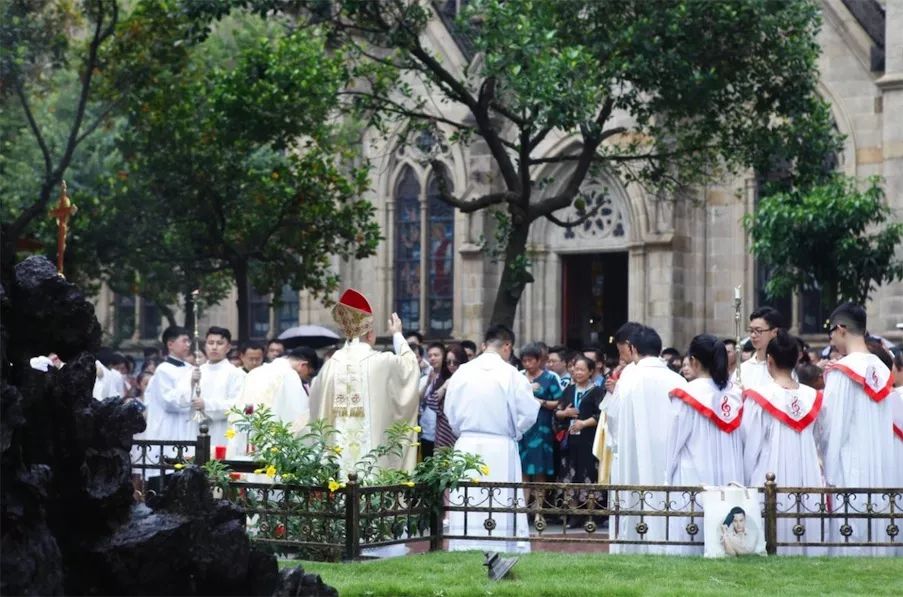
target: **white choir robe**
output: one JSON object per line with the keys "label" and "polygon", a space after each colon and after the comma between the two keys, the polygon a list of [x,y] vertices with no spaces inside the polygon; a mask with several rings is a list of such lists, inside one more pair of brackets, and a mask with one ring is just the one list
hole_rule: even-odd
{"label": "white choir robe", "polygon": [[[150,440],[182,441],[195,440],[197,436],[196,424],[192,433],[192,419],[194,412],[191,405],[190,379],[193,368],[183,361],[170,356],[157,367],[145,391],[144,398],[146,410],[147,425],[144,437]],[[149,450],[147,463],[157,462],[161,456],[158,450]],[[176,450],[168,449],[161,455],[172,459],[178,455]],[[160,472],[150,469],[145,473],[149,477],[158,476]],[[193,449],[182,452],[185,457],[193,455]],[[137,456],[135,448],[132,455]]]}
{"label": "white choir robe", "polygon": [[[823,395],[810,387],[801,384],[797,390],[788,390],[772,382],[766,386],[744,390],[744,410],[740,430],[744,443],[744,465],[747,487],[764,487],[767,473],[773,473],[778,487],[824,487],[819,459],[816,436],[821,433],[819,416],[823,402]],[[777,521],[777,538],[779,542],[819,542],[829,540],[820,536],[820,525],[813,519],[804,518],[798,519],[782,518]],[[777,501],[778,512],[795,512],[798,505],[802,512],[818,512],[821,495],[801,495],[799,504],[789,496],[779,494]],[[777,552],[782,555],[827,555],[823,547],[787,547],[781,546]],[[793,528],[798,522],[805,530],[800,538],[793,534]]]}
{"label": "white choir robe", "polygon": [[[612,443],[617,454],[612,473],[619,485],[666,485],[667,441],[672,421],[672,406],[669,394],[673,389],[685,387],[686,382],[680,375],[674,372],[658,357],[644,357],[633,366],[625,367],[617,383],[615,392],[618,397],[617,408],[608,410],[616,424],[609,423],[609,430],[614,437]],[[668,518],[654,517],[625,516],[621,518],[618,535],[619,540],[644,541],[664,541]],[[638,493],[618,491],[620,510],[664,510],[665,495],[661,492],[641,492],[645,502],[641,505]],[[623,545],[612,544],[610,548],[611,553],[665,553],[665,546],[657,545],[627,544]],[[643,536],[635,530],[640,521],[646,523],[648,530]]]}
{"label": "white choir robe", "polygon": [[[539,410],[539,402],[534,399],[531,386],[525,377],[496,353],[486,352],[461,366],[450,380],[446,394],[444,410],[453,432],[459,437],[454,449],[480,456],[488,467],[490,473],[481,479],[487,481],[518,483],[522,481],[522,470],[517,441],[535,423]],[[448,535],[465,535],[473,537],[494,536],[516,537],[521,540],[500,541],[473,539],[449,539],[449,551],[479,550],[526,553],[530,551],[528,523],[526,513],[493,515],[496,528],[490,532],[483,525],[489,514],[485,512],[467,513],[451,512]],[[449,499],[451,505],[488,506],[486,492],[478,483],[451,492]],[[493,505],[500,506],[525,505],[523,491],[506,489],[492,495]]]}
{"label": "white choir robe", "polygon": [[[901,464],[893,461],[894,451],[893,414],[892,400],[888,399],[893,389],[893,375],[877,356],[870,353],[851,353],[827,368],[825,375],[824,401],[825,433],[822,448],[823,465],[827,486],[842,488],[878,488],[901,487]],[[831,528],[834,542],[857,542],[868,540],[868,526],[863,520],[850,518],[832,520]],[[837,555],[893,555],[892,548],[866,547],[836,547],[831,552]],[[886,533],[887,520],[871,522],[872,541],[886,541],[890,539]],[[864,509],[868,494],[851,494],[849,506],[851,511]],[[872,494],[872,506],[875,511],[888,511],[889,503],[878,494]],[[845,509],[844,494],[833,494],[833,510],[840,513]],[[845,538],[840,532],[843,523],[849,524],[853,533]]]}
{"label": "white choir robe", "polygon": [[617,435],[618,413],[622,399],[619,390],[620,381],[630,374],[631,371],[635,369],[636,364],[632,362],[626,365],[621,371],[612,391],[608,393],[600,405],[600,409],[605,413],[606,417],[605,425],[606,429],[605,443],[605,447],[611,451],[611,471],[610,484],[620,484],[621,482],[618,477],[618,459],[616,439]]}
{"label": "white choir robe", "polygon": [[[234,406],[244,407],[243,403],[238,403],[244,384],[245,374],[226,359],[214,364],[208,362],[200,366],[201,375],[200,386],[200,397],[204,402],[204,412],[210,420],[208,433],[210,437],[211,451],[216,446],[227,446],[225,434],[228,424],[228,411]],[[197,422],[192,421],[193,430],[197,430]],[[190,392],[190,375],[188,380]]]}
{"label": "white choir robe", "polygon": [[125,397],[127,388],[125,380],[122,375],[118,371],[108,368],[99,361],[96,361],[96,366],[97,372],[96,379],[92,394],[94,398],[103,401],[105,398],[118,396]]}
{"label": "white choir robe", "polygon": [[[755,352],[752,357],[746,361],[742,362],[740,366],[740,379],[738,380],[737,370],[734,371],[731,380],[734,384],[746,388],[762,388],[770,384],[773,380],[768,370],[767,361],[758,359]],[[738,350],[738,359],[740,354]]]}
{"label": "white choir robe", "polygon": [[[277,420],[287,424],[296,435],[301,433],[310,421],[310,400],[299,375],[292,367],[288,357],[279,357],[270,362],[254,369],[245,375],[241,391],[235,403],[238,409],[242,412],[246,406],[253,406],[256,412],[260,406],[268,407]],[[240,431],[227,444],[227,457],[247,456],[248,434]],[[230,415],[229,420],[233,425],[239,415]]]}
{"label": "white choir robe", "polygon": [[[723,486],[733,482],[742,483],[744,478],[743,461],[743,447],[741,435],[735,432],[740,425],[743,414],[742,398],[738,387],[730,383],[720,390],[711,378],[700,378],[672,391],[673,419],[667,442],[666,484],[680,486]],[[668,553],[701,555],[703,551],[703,516],[697,516],[692,520],[700,529],[692,538],[699,545],[669,547]],[[669,521],[669,539],[673,541],[690,541],[692,537],[685,531],[690,518],[671,517]],[[688,509],[688,504],[679,495],[672,493],[671,498],[676,509]]]}
{"label": "white choir robe", "polygon": [[898,487],[903,487],[903,459],[903,386],[897,388],[891,397],[889,398],[892,402],[894,441],[894,454],[893,461],[896,465],[898,472],[897,480],[895,485]]}

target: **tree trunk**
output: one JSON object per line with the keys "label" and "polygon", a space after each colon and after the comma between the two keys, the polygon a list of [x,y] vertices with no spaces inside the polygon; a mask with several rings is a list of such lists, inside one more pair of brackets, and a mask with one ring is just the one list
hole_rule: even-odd
{"label": "tree trunk", "polygon": [[247,261],[238,258],[231,263],[237,290],[237,297],[236,304],[238,312],[238,327],[236,334],[239,342],[243,342],[250,339],[250,322],[248,309],[249,307],[249,278]]}
{"label": "tree trunk", "polygon": [[493,310],[490,325],[501,324],[513,329],[517,307],[527,283],[533,282],[533,278],[528,268],[529,264],[526,260],[526,248],[530,224],[528,220],[521,223],[512,223],[512,227],[505,252],[505,258],[502,275]]}
{"label": "tree trunk", "polygon": [[[167,326],[177,326],[174,313],[167,305],[163,305],[158,303],[157,306],[159,310],[163,316],[167,321]],[[145,296],[144,298],[147,300]]]}
{"label": "tree trunk", "polygon": [[195,307],[196,307],[194,299],[190,291],[184,293],[184,327],[188,330],[193,333],[195,327],[195,320],[196,314]]}

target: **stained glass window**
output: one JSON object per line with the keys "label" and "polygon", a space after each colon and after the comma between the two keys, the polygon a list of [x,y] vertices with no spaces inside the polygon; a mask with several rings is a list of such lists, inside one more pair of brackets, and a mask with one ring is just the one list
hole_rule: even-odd
{"label": "stained glass window", "polygon": [[395,272],[395,309],[401,319],[405,330],[418,330],[420,326],[420,302],[421,286],[420,282],[421,248],[420,185],[411,167],[405,167],[396,186],[395,201],[395,253],[394,258]]}
{"label": "stained glass window", "polygon": [[429,277],[428,300],[428,335],[432,337],[451,337],[453,321],[454,259],[454,208],[441,200],[436,175],[431,175],[428,185],[427,199],[428,203],[428,236],[429,244],[428,267]]}
{"label": "stained glass window", "polygon": [[290,285],[284,285],[282,290],[276,315],[277,328],[279,333],[283,332],[292,327],[299,325],[299,296],[297,291],[292,289]]}

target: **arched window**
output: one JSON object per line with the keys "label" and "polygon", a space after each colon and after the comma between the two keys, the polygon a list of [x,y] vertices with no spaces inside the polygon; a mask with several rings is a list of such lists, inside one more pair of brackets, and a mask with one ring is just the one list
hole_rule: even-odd
{"label": "arched window", "polygon": [[420,330],[421,258],[421,240],[420,185],[414,172],[410,167],[405,167],[396,186],[395,199],[395,240],[394,270],[395,310],[401,319],[406,330]]}
{"label": "arched window", "polygon": [[427,331],[431,337],[451,337],[453,319],[454,261],[454,208],[441,201],[436,174],[431,174],[428,186],[428,218],[429,260],[428,265],[429,279]]}
{"label": "arched window", "polygon": [[[406,166],[401,172],[395,188],[394,273],[394,306],[406,330],[423,330],[429,337],[446,338],[451,336],[453,327],[454,269],[454,209],[441,201],[436,175],[432,173],[424,185],[412,168]],[[426,284],[420,283],[425,276]]]}

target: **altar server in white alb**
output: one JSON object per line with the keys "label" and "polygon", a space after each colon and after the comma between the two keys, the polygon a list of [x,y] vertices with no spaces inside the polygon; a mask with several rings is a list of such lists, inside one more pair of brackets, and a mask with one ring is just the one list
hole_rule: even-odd
{"label": "altar server in white alb", "polygon": [[[823,449],[824,472],[829,487],[900,487],[903,482],[903,466],[894,460],[893,409],[892,405],[893,377],[887,366],[868,350],[866,343],[867,317],[863,306],[846,302],[836,308],[829,319],[831,344],[845,356],[826,369],[823,407],[826,433]],[[869,540],[867,523],[859,519],[839,519],[831,522],[835,541],[856,542]],[[850,507],[863,509],[868,495],[836,493],[833,498],[835,512],[845,506],[848,498]],[[836,548],[837,555],[893,555],[889,548]],[[886,529],[888,521],[871,521],[871,541],[888,540]],[[886,510],[889,504],[879,496],[872,495],[872,510]]]}
{"label": "altar server in white alb", "polygon": [[[488,467],[488,473],[483,475],[481,481],[522,482],[522,471],[517,441],[536,421],[540,406],[527,379],[508,363],[515,339],[514,333],[506,326],[496,325],[487,330],[482,354],[460,367],[448,384],[444,409],[450,426],[458,438],[454,449],[480,456]],[[489,532],[483,524],[490,512],[480,511],[467,514],[467,536],[474,537],[492,535],[518,538],[507,541],[471,539],[449,539],[449,550],[483,550],[526,553],[530,551],[529,530],[526,514],[491,514],[496,526]],[[466,499],[473,506],[488,507],[486,491],[477,483],[465,489],[459,489],[450,495],[451,505],[463,505]],[[502,490],[493,494],[493,506],[500,507],[525,504],[523,491]],[[463,535],[465,530],[465,516],[463,512],[451,512],[448,536]]]}
{"label": "altar server in white alb", "polygon": [[[772,382],[762,386],[749,388],[744,391],[744,411],[740,431],[744,441],[744,456],[747,486],[764,487],[767,473],[774,473],[778,485],[786,487],[823,487],[823,481],[817,448],[816,435],[820,434],[821,410],[824,396],[813,388],[797,383],[791,375],[799,357],[799,346],[795,339],[783,330],[779,330],[766,349],[766,358]],[[819,542],[819,525],[809,519],[778,519],[778,542]],[[792,547],[780,547],[780,553],[787,555],[825,555],[822,548]],[[817,511],[821,499],[818,495],[800,495],[804,511]],[[778,511],[794,511],[797,505],[791,497],[778,494]],[[802,524],[805,533],[799,537],[792,532],[795,524]]]}
{"label": "altar server in white alb", "polygon": [[903,349],[897,347],[893,352],[893,369],[895,390],[893,394],[889,399],[892,400],[894,443],[894,453],[893,462],[897,463],[897,467],[903,467]]}
{"label": "altar server in white alb", "polygon": [[732,382],[745,388],[763,387],[772,381],[768,368],[766,358],[766,349],[769,342],[774,338],[778,331],[785,328],[784,318],[775,308],[764,306],[753,311],[749,317],[749,326],[747,330],[751,342],[755,350],[753,356],[739,366],[740,376],[739,384],[735,370]]}
{"label": "altar server in white alb", "polygon": [[[689,363],[694,379],[685,386],[673,389],[670,393],[674,410],[667,446],[666,482],[670,485],[690,486],[707,485],[722,486],[733,482],[742,483],[744,479],[742,438],[738,431],[743,415],[743,404],[739,388],[729,381],[727,353],[724,343],[713,336],[704,334],[693,338],[688,351]],[[669,553],[703,554],[703,537],[701,531],[691,536],[686,529],[689,519],[669,518],[670,540],[699,541],[699,546],[679,546],[669,549]],[[702,517],[697,517],[693,522],[702,528]],[[688,506],[678,503],[677,508]]]}
{"label": "altar server in white alb", "polygon": [[162,339],[167,351],[167,355],[163,362],[158,365],[145,391],[145,405],[147,409],[147,428],[145,434],[147,438],[175,441],[196,439],[197,427],[192,430],[191,421],[197,405],[193,403],[191,392],[191,379],[199,379],[199,371],[186,362],[191,353],[191,343],[187,330],[177,326],[170,326],[163,332]]}
{"label": "altar server in white alb", "polygon": [[[209,434],[211,439],[211,446],[226,446],[227,415],[230,409],[237,404],[243,387],[245,374],[239,369],[231,364],[227,358],[231,345],[231,334],[228,329],[215,326],[208,330],[205,339],[205,350],[207,361],[199,367],[200,377],[199,406],[208,419]],[[196,432],[197,422],[193,420],[192,431]]]}
{"label": "altar server in white alb", "polygon": [[[624,369],[615,390],[620,399],[616,413],[609,411],[612,420],[616,422],[614,443],[617,454],[612,475],[617,484],[636,485],[666,485],[667,441],[672,422],[672,406],[669,394],[672,390],[685,387],[686,383],[680,375],[672,371],[660,357],[663,341],[654,329],[642,326],[628,337],[629,361],[635,365]],[[664,541],[667,519],[663,517],[644,517],[648,531],[641,535],[636,529],[640,517],[624,517],[619,527],[618,540]],[[643,492],[644,503],[640,504],[637,495],[619,491],[620,509],[643,509],[660,511],[664,509],[664,494],[657,492]],[[612,553],[664,553],[664,546],[629,544],[611,546]]]}
{"label": "altar server in white alb", "polygon": [[[338,430],[337,446],[341,446],[340,464],[343,476],[353,471],[363,456],[385,442],[387,429],[400,421],[413,426],[418,413],[419,399],[418,387],[420,372],[418,358],[404,339],[401,319],[394,312],[388,322],[392,337],[394,353],[375,350],[373,346],[376,338],[372,308],[366,298],[356,290],[348,289],[342,295],[333,310],[333,318],[346,339],[346,344],[332,355],[315,378],[311,387],[311,411],[314,419],[324,419]],[[379,459],[377,466],[381,468],[400,468],[411,471],[416,463],[416,448],[406,447],[401,455],[387,454]]]}

